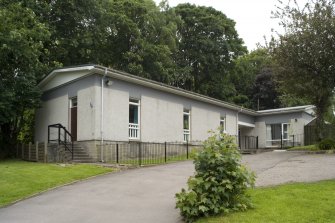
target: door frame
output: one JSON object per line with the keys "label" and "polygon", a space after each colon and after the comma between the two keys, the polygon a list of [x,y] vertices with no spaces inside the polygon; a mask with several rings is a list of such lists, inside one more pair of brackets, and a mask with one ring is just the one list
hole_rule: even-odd
{"label": "door frame", "polygon": [[[78,101],[78,97],[76,96],[69,98],[69,117],[70,117],[69,121],[70,131],[73,138],[73,141],[77,141],[77,137],[78,123],[78,107],[77,109]],[[72,111],[75,111],[76,115],[76,119],[75,123],[76,125],[74,128],[73,115]],[[75,132],[72,131],[76,130],[75,131]]]}

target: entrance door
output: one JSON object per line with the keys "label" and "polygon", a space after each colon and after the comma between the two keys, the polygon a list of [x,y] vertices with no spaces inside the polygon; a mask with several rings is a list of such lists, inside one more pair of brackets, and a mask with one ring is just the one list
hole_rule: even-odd
{"label": "entrance door", "polygon": [[71,134],[73,137],[73,141],[77,141],[77,97],[75,97],[70,99],[70,106],[71,126]]}

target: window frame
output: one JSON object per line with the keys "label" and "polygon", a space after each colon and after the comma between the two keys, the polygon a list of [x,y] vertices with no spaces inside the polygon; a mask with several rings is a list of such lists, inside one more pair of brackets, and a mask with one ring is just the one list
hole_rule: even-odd
{"label": "window frame", "polygon": [[220,133],[226,133],[227,132],[226,129],[226,116],[220,116]]}
{"label": "window frame", "polygon": [[[266,124],[266,147],[273,147],[273,143],[277,142],[281,142],[281,140],[285,141],[289,141],[290,139],[289,133],[290,125],[292,124],[285,122],[281,123],[278,123]],[[272,127],[274,125],[280,125],[280,133],[281,135],[279,139],[272,139]],[[268,139],[268,126],[271,126],[271,132],[270,130],[271,138],[271,139]],[[286,131],[284,131],[284,126],[286,126]],[[268,143],[271,143],[271,146],[268,146]],[[285,133],[287,136],[284,138]]]}
{"label": "window frame", "polygon": [[[140,99],[133,98],[129,98],[129,104],[128,109],[130,110],[130,106],[133,105],[133,106],[137,106],[137,117],[138,123],[131,123],[129,117],[130,114],[128,116],[128,136],[129,140],[140,140],[141,136],[141,104]],[[130,111],[128,112],[130,113]]]}
{"label": "window frame", "polygon": [[[78,97],[76,96],[69,98],[70,102],[70,108],[73,108],[78,107]],[[75,100],[75,104],[74,102]]]}
{"label": "window frame", "polygon": [[[184,108],[183,111],[183,141],[185,142],[189,142],[191,139],[191,110],[189,109]],[[188,122],[187,120],[188,126],[189,127],[185,129],[184,126],[185,128],[185,116],[189,117],[188,118]]]}

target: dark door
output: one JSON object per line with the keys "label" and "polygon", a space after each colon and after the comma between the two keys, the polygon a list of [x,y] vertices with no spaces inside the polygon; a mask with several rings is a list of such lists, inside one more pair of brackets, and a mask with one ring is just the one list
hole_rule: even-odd
{"label": "dark door", "polygon": [[73,138],[73,141],[77,141],[77,97],[73,97],[75,98],[71,98],[70,104],[71,120],[71,134]]}
{"label": "dark door", "polygon": [[77,141],[77,107],[72,107],[71,110],[71,134],[73,137],[73,141]]}

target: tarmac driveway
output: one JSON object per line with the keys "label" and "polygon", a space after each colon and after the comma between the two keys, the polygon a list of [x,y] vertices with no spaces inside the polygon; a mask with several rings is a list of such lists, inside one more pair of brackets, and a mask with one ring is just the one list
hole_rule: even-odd
{"label": "tarmac driveway", "polygon": [[[147,223],[167,223],[182,222],[179,212],[175,208],[175,201],[174,194],[185,187],[188,176],[192,175],[195,170],[191,161],[130,170],[101,176],[56,189],[17,203],[8,207],[0,209],[0,222],[12,223],[31,222],[55,222],[59,223],[66,222],[109,222],[122,223],[126,222]],[[291,182],[314,181],[335,178],[335,155],[308,155],[297,152],[268,152],[260,154],[243,156],[243,162],[256,172],[258,177],[256,182],[257,186],[263,186]]]}

